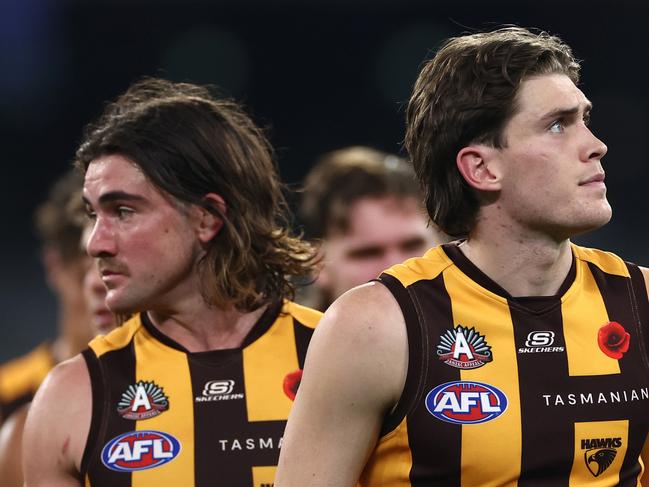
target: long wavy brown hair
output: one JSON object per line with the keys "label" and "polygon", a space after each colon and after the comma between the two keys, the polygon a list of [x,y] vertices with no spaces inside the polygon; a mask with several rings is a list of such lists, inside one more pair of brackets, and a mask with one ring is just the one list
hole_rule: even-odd
{"label": "long wavy brown hair", "polygon": [[[200,205],[221,218],[225,224],[207,247],[206,254],[199,264],[203,296],[207,303],[222,308],[234,307],[243,311],[249,311],[266,304],[293,297],[294,288],[290,278],[310,275],[316,255],[312,246],[290,230],[290,216],[273,157],[273,151],[262,129],[256,126],[237,103],[213,96],[209,88],[186,83],[175,83],[159,79],[146,78],[132,85],[128,91],[107,107],[101,117],[86,128],[83,140],[76,154],[76,165],[85,172],[91,162],[101,156],[116,154],[126,157],[136,164],[153,184],[182,203]],[[204,195],[215,192],[225,200],[226,212],[205,202]]]}

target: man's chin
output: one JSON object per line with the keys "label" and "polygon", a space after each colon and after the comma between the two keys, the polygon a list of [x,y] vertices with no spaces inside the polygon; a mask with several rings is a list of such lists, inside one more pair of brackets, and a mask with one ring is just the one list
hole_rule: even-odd
{"label": "man's chin", "polygon": [[574,229],[570,236],[576,236],[591,232],[596,230],[606,225],[611,219],[612,215],[610,211],[606,212],[602,212],[602,214],[591,217],[593,218],[585,219],[582,223],[582,225]]}
{"label": "man's chin", "polygon": [[120,296],[114,294],[113,292],[111,297],[111,291],[109,291],[106,297],[105,303],[111,312],[117,315],[130,315],[134,314],[140,310],[136,303],[132,303]]}

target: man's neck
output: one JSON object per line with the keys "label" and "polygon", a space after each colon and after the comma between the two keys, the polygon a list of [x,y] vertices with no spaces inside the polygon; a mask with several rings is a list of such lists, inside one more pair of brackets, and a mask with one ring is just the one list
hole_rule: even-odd
{"label": "man's neck", "polygon": [[460,247],[466,257],[490,278],[514,297],[529,296],[551,296],[557,293],[569,272],[572,264],[572,254],[569,240],[556,241],[547,236],[521,231],[485,231],[479,226]]}
{"label": "man's neck", "polygon": [[264,306],[251,312],[241,312],[234,308],[224,309],[208,306],[201,298],[202,303],[188,309],[182,310],[148,311],[148,315],[154,326],[164,334],[191,352],[201,352],[214,350],[239,348],[268,306]]}

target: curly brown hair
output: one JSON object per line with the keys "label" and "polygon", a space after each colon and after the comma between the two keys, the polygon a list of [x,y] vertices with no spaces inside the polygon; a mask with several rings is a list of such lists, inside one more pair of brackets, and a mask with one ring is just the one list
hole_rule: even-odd
{"label": "curly brown hair", "polygon": [[405,143],[421,183],[425,190],[426,208],[432,220],[446,233],[453,236],[465,236],[472,230],[479,210],[479,202],[476,194],[460,174],[456,164],[456,156],[461,149],[472,143],[484,143],[500,149],[507,145],[502,135],[505,125],[517,110],[516,97],[522,82],[528,77],[555,73],[566,74],[574,83],[578,83],[580,65],[573,56],[571,49],[557,37],[541,32],[535,32],[519,27],[506,27],[489,32],[479,33],[448,39],[431,60],[425,63],[417,80],[407,110],[407,127]]}
{"label": "curly brown hair", "polygon": [[[225,225],[210,243],[199,267],[203,296],[207,303],[223,308],[233,306],[242,311],[251,311],[263,305],[294,297],[294,288],[289,277],[310,275],[314,262],[315,252],[311,245],[292,233],[287,205],[274,161],[272,149],[263,131],[253,123],[238,104],[233,101],[214,97],[207,87],[152,78],[146,78],[132,85],[128,91],[107,107],[98,121],[87,127],[83,141],[76,154],[76,165],[85,172],[91,162],[101,156],[119,154],[133,161],[154,185],[182,203],[202,206],[223,220]],[[206,203],[204,197],[208,192],[220,195],[226,203],[226,213]]]}

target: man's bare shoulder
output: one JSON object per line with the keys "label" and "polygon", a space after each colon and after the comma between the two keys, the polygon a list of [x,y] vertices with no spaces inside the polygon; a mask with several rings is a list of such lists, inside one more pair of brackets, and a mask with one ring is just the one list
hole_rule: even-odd
{"label": "man's bare shoulder", "polygon": [[[400,395],[407,368],[407,335],[403,315],[395,298],[385,286],[377,282],[373,282],[355,288],[345,293],[332,304],[325,314],[314,334],[310,347],[315,349],[313,355],[324,357],[335,355],[352,370],[362,373],[363,379],[371,391],[387,393],[388,402],[396,401]],[[380,382],[382,387],[375,388],[370,385],[375,381]],[[319,368],[323,366],[320,360]]]}
{"label": "man's bare shoulder", "polygon": [[50,400],[63,399],[65,404],[73,399],[80,399],[91,392],[89,375],[86,363],[84,359],[80,354],[59,364],[51,370],[36,394],[33,408],[38,407],[41,401],[41,397],[45,396]]}
{"label": "man's bare shoulder", "polygon": [[394,322],[403,322],[403,315],[395,298],[385,285],[376,282],[371,282],[349,290],[336,300],[326,312],[322,321],[332,322],[338,324],[329,326],[343,326],[351,332],[362,332],[366,330],[391,333],[395,331]]}
{"label": "man's bare shoulder", "polygon": [[398,304],[384,285],[374,282],[352,289],[337,299],[327,311],[313,334],[307,354],[302,381],[286,429],[275,485],[353,485],[360,475],[364,463],[376,444],[384,418],[397,402],[403,389],[408,364],[408,346],[404,320]]}
{"label": "man's bare shoulder", "polygon": [[23,451],[30,453],[24,456],[25,480],[28,487],[46,485],[74,486],[79,485],[78,473],[90,425],[92,409],[92,397],[90,380],[86,364],[83,356],[79,355],[58,365],[52,370],[39,389],[30,409],[25,426]]}

